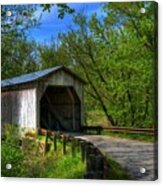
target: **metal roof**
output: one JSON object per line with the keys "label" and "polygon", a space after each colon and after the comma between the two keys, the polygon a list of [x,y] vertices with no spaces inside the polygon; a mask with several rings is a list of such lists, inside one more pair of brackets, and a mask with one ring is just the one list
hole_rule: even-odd
{"label": "metal roof", "polygon": [[1,82],[1,86],[2,88],[10,86],[17,85],[21,84],[35,81],[48,75],[52,73],[62,69],[63,70],[67,72],[78,79],[84,83],[85,83],[85,81],[79,77],[74,73],[69,70],[68,68],[61,66],[57,66],[55,67],[43,70],[30,73],[16,77],[10,79],[2,80]]}

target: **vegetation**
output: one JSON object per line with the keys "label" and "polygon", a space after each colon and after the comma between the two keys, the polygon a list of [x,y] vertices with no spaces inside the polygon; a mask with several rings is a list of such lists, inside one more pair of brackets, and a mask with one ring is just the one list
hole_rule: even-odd
{"label": "vegetation", "polygon": [[[24,159],[24,155],[20,148],[19,147],[19,141],[18,128],[11,125],[7,125],[4,131],[4,136],[5,140],[2,141],[1,146],[1,175],[4,176],[9,177],[13,177],[18,176],[18,177],[23,175],[22,164],[22,163]],[[9,170],[5,168],[7,164],[11,164],[12,165],[12,169]]]}
{"label": "vegetation", "polygon": [[[75,179],[79,179],[84,177],[85,171],[85,164],[81,160],[81,155],[79,151],[76,151],[75,156],[72,157],[72,155],[70,152],[71,149],[70,146],[67,146],[67,154],[63,155],[62,149],[62,145],[61,141],[57,141],[57,151],[54,151],[53,148],[44,156],[39,152],[36,140],[30,140],[26,139],[26,145],[24,149],[22,144],[20,142],[20,138],[19,134],[20,132],[18,128],[12,125],[6,125],[4,136],[2,143],[2,163],[1,172],[2,176],[7,177],[16,177],[51,178],[58,178]],[[123,168],[116,162],[109,157],[108,156],[107,161],[109,166],[108,179],[130,179],[130,177],[125,169]],[[45,136],[38,136],[38,140],[41,142],[45,142]],[[6,169],[6,164],[10,164],[12,165],[12,169]],[[32,139],[30,133],[29,137]],[[33,131],[32,136],[33,138]]]}
{"label": "vegetation", "polygon": [[132,178],[128,173],[128,171],[121,167],[122,166],[111,158],[109,158],[107,159],[109,166],[108,179],[111,180],[130,180]]}
{"label": "vegetation", "polygon": [[67,156],[62,156],[58,159],[52,163],[49,162],[49,165],[47,167],[45,173],[44,171],[43,177],[50,178],[59,178],[78,179],[83,178],[83,176],[85,172],[85,165],[81,162],[81,158],[79,153],[77,153],[74,159],[71,154],[65,155]]}
{"label": "vegetation", "polygon": [[[79,152],[77,152],[75,157],[71,157],[70,148],[67,149],[67,154],[63,156],[62,151],[62,147],[60,142],[58,142],[58,150],[56,153],[52,148],[44,157],[38,150],[38,145],[35,140],[30,140],[26,139],[26,145],[24,149],[20,144],[19,137],[19,131],[17,127],[11,125],[7,125],[5,132],[4,140],[2,142],[2,170],[1,174],[5,177],[30,177],[45,178],[43,177],[52,178],[68,178],[75,179],[82,178],[85,172],[85,164],[81,161],[81,157]],[[12,169],[6,169],[6,165],[10,163],[12,165]],[[40,141],[45,141],[44,137],[39,137]]]}
{"label": "vegetation", "polygon": [[[38,7],[42,7],[42,12],[47,11],[51,14],[51,8],[55,5],[3,5],[1,13],[2,17],[1,24],[2,33],[1,36],[2,43],[1,48],[2,60],[1,64],[2,80],[34,71],[52,67],[58,65],[64,65],[68,67],[73,71],[86,80],[87,84],[85,88],[85,124],[89,125],[116,126],[137,127],[148,128],[157,126],[157,79],[156,75],[157,71],[157,25],[154,24],[157,22],[157,8],[155,2],[126,2],[124,3],[101,3],[101,16],[95,13],[88,17],[81,13],[77,12],[73,9],[69,8],[67,4],[58,4],[58,18],[63,19],[66,14],[71,14],[73,18],[73,22],[70,26],[68,32],[60,32],[57,39],[52,38],[48,44],[40,43],[28,39],[28,32],[30,28],[38,28],[41,23],[41,16],[36,18],[35,13]],[[37,149],[37,144],[33,141],[29,141],[28,148],[23,149],[20,143],[19,129],[12,126],[7,126],[2,143],[2,176],[13,177],[37,177],[60,178],[82,178],[85,171],[85,166],[80,160],[80,153],[76,154],[75,158],[72,158],[69,152],[64,157],[60,149],[57,153],[51,150],[46,156],[42,156]],[[108,160],[110,168],[108,177],[111,179],[129,179],[130,177],[120,165],[109,158]],[[102,133],[108,135],[150,141],[154,141],[153,137],[149,137],[141,135],[113,133]],[[10,17],[6,16],[6,10],[11,10],[12,14]],[[10,170],[5,169],[8,162],[13,166]],[[146,8],[145,14],[139,13],[142,7]],[[42,137],[38,138],[42,141]]]}
{"label": "vegetation", "polygon": [[[118,126],[149,127],[153,126],[154,123],[153,118],[153,82],[154,84],[153,78],[154,74],[153,69],[154,63],[153,59],[155,50],[154,49],[154,39],[152,39],[154,31],[154,14],[155,4],[151,3],[145,3],[126,3],[122,4],[116,3],[103,4],[102,9],[105,14],[104,19],[99,19],[95,13],[89,21],[84,15],[78,15],[74,17],[74,21],[79,28],[77,31],[72,30],[67,34],[63,34],[60,36],[63,41],[63,45],[67,46],[67,51],[74,62],[74,69],[83,76],[87,80],[88,84],[86,88],[86,106],[87,110],[98,109],[102,110],[110,124]],[[141,6],[149,7],[149,11],[145,15],[142,15],[139,10]]]}
{"label": "vegetation", "polygon": [[121,132],[109,132],[106,131],[102,132],[102,135],[104,135],[116,137],[131,139],[136,140],[150,142],[154,142],[155,140],[155,136],[142,134],[133,134],[129,133],[125,132],[127,133]]}
{"label": "vegetation", "polygon": [[[58,44],[52,39],[49,45],[36,43],[35,41],[28,40],[28,28],[39,26],[40,21],[35,18],[34,13],[37,8],[36,6],[25,6],[26,13],[23,15],[23,6],[12,6],[13,14],[12,18],[6,18],[5,14],[7,7],[2,5],[2,79],[8,78],[40,69],[45,69],[57,65],[66,65],[87,81],[88,83],[85,89],[85,122],[88,124],[96,124],[96,114],[92,115],[93,112],[102,116],[102,122],[104,121],[107,125],[141,127],[152,127],[156,125],[156,91],[157,81],[155,68],[157,65],[153,59],[157,59],[157,40],[156,36],[157,28],[154,24],[157,18],[156,11],[157,8],[155,2],[128,2],[124,3],[102,3],[101,8],[102,18],[95,13],[90,17],[86,17],[83,13],[79,13],[74,10],[69,9],[67,5],[58,5],[58,11],[61,19],[67,13],[71,13],[73,17],[73,22],[76,26],[70,28],[68,32],[63,34],[61,31],[58,37]],[[50,11],[52,6],[48,5],[41,5],[43,11]],[[145,14],[140,13],[141,6],[146,8]]]}

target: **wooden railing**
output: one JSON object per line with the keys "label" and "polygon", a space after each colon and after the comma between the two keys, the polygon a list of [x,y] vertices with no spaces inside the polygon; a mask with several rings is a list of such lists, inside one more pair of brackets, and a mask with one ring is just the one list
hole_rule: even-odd
{"label": "wooden railing", "polygon": [[88,133],[93,133],[95,132],[97,134],[101,134],[102,131],[113,132],[125,133],[140,134],[149,135],[153,135],[157,134],[157,129],[153,128],[137,128],[121,127],[109,127],[93,126],[84,126],[82,129],[83,132]]}
{"label": "wooden railing", "polygon": [[105,157],[100,150],[91,143],[79,137],[78,138],[71,135],[67,133],[55,132],[48,131],[46,132],[45,145],[45,155],[49,149],[48,143],[50,143],[47,141],[53,142],[54,151],[56,151],[58,150],[57,141],[59,140],[62,144],[62,149],[63,155],[67,154],[67,146],[69,145],[71,148],[72,157],[75,157],[77,151],[81,153],[81,161],[86,164],[86,172],[84,176],[82,176],[86,179],[107,179],[108,175],[108,165],[107,161]]}

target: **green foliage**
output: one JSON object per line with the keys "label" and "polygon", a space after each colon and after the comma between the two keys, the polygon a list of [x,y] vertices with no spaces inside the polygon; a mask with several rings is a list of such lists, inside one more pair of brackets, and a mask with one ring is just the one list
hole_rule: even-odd
{"label": "green foliage", "polygon": [[[38,25],[38,20],[35,19],[34,14],[36,7],[35,5],[12,5],[10,6],[4,5],[3,4],[1,13],[2,15],[2,21],[1,25],[2,29],[2,34],[1,38],[2,42],[1,49],[2,58],[1,67],[2,75],[2,79],[10,78],[11,77],[20,75],[38,69],[37,64],[36,55],[35,50],[36,52],[36,46],[35,42],[29,42],[28,43],[26,34],[28,29],[34,27]],[[6,16],[6,11],[10,11],[12,12],[11,16]]]}
{"label": "green foliage", "polygon": [[[78,29],[74,30],[71,29],[68,34],[61,34],[60,37],[63,45],[66,49],[73,62],[73,69],[79,74],[87,80],[88,84],[85,91],[86,93],[85,100],[87,113],[91,112],[95,110],[103,111],[109,124],[120,126],[151,127],[155,124],[154,117],[154,109],[153,105],[154,93],[153,89],[154,81],[154,72],[153,68],[155,64],[153,60],[156,51],[154,45],[154,41],[157,42],[157,39],[154,34],[154,19],[156,22],[156,7],[154,2],[134,2],[130,3],[103,3],[102,10],[104,14],[103,18],[99,19],[95,13],[89,21],[84,15],[76,15],[74,18],[74,22]],[[146,7],[147,9],[146,14],[140,14],[140,7]]]}
{"label": "green foliage", "polygon": [[[20,177],[43,178],[66,178],[73,179],[82,178],[85,172],[85,164],[81,160],[81,156],[80,152],[76,152],[76,156],[72,158],[71,151],[69,144],[67,147],[67,154],[63,156],[62,147],[62,143],[58,140],[57,147],[57,152],[54,152],[54,149],[47,153],[46,156],[40,155],[38,149],[38,145],[35,140],[33,140],[26,138],[26,147],[20,146],[20,140],[19,132],[20,132],[16,126],[6,125],[4,132],[4,139],[2,142],[1,154],[2,154],[1,174],[5,177]],[[40,142],[44,142],[46,137],[39,136]],[[11,164],[12,168],[8,170],[6,168],[6,164]]]}
{"label": "green foliage", "polygon": [[[34,41],[28,40],[28,30],[34,27],[38,27],[40,24],[41,15],[36,20],[35,12],[39,6],[36,5],[3,5],[1,13],[2,21],[1,20],[2,36],[1,38],[2,42],[1,48],[2,58],[1,68],[2,70],[2,79],[10,78],[14,76],[18,76],[27,73],[59,64],[59,59],[64,62],[66,58],[64,58],[64,50],[60,49],[58,53],[57,53],[52,44],[50,47],[45,45],[41,46]],[[55,4],[58,8],[58,17],[62,19],[66,13],[72,14],[75,11],[66,4]],[[52,8],[53,4],[44,4],[40,6],[44,9],[42,10],[50,12],[51,8]],[[7,16],[6,13],[7,11],[11,11],[11,16]],[[45,59],[46,61],[47,64],[45,64]],[[61,59],[60,56],[63,56]],[[50,62],[53,61],[55,62]]]}
{"label": "green foliage", "polygon": [[75,13],[74,12],[75,10],[74,9],[69,7],[66,3],[61,3],[63,4],[43,4],[39,5],[43,8],[43,12],[46,11],[48,11],[50,13],[52,7],[55,5],[58,7],[58,18],[63,19],[66,13],[69,14]]}
{"label": "green foliage", "polygon": [[[107,120],[108,125],[140,127],[152,127],[156,125],[154,110],[156,104],[154,100],[156,97],[154,86],[157,82],[155,77],[156,73],[153,68],[157,65],[154,59],[157,59],[156,50],[157,41],[156,34],[157,29],[154,23],[157,22],[156,10],[157,8],[155,2],[127,2],[123,3],[101,3],[102,18],[95,13],[89,19],[82,14],[73,14],[73,23],[75,27],[71,27],[68,33],[60,33],[56,44],[53,38],[49,44],[38,44],[27,40],[24,30],[38,23],[34,21],[33,14],[35,7],[28,6],[25,17],[22,11],[22,7],[15,7],[13,16],[19,19],[18,24],[15,20],[10,26],[10,21],[5,15],[6,7],[2,6],[2,60],[2,79],[41,69],[43,69],[58,65],[65,65],[73,70],[80,76],[84,78],[88,84],[85,87],[85,107],[86,123],[91,124],[97,123],[96,117],[92,116],[93,112],[105,117],[102,121]],[[59,15],[63,18],[64,14],[74,12],[65,4],[57,4]],[[53,5],[41,5],[44,11],[50,11]],[[146,8],[145,14],[140,13],[141,6]]]}
{"label": "green foliage", "polygon": [[127,173],[128,171],[121,167],[121,165],[113,160],[114,159],[108,158],[107,161],[109,166],[108,179],[111,180],[130,180],[131,178],[131,176]]}
{"label": "green foliage", "polygon": [[73,156],[70,154],[68,154],[65,156],[58,157],[57,161],[50,162],[45,171],[43,176],[49,178],[63,178],[74,179],[78,179],[83,178],[83,177],[85,170],[85,165],[82,163],[80,153],[78,152],[75,157],[71,157]]}
{"label": "green foliage", "polygon": [[39,66],[38,65],[36,59],[35,53],[36,49],[36,44],[33,42],[27,42],[27,40],[25,37],[21,38],[15,37],[11,33],[6,35],[2,38],[2,42],[3,41],[1,46],[2,52],[2,60],[3,58],[1,65],[2,75],[2,79],[10,78],[14,76],[18,76],[29,72],[37,70]]}
{"label": "green foliage", "polygon": [[[37,26],[37,22],[38,23],[35,17],[34,18],[34,13],[36,9],[36,5],[2,5],[1,8],[1,37],[5,36],[10,33],[11,33],[16,37],[24,37],[25,35],[25,31],[30,28],[33,27]],[[9,11],[11,12],[11,16],[7,16],[5,12]]]}
{"label": "green foliage", "polygon": [[38,45],[37,47],[37,51],[38,57],[40,61],[40,68],[43,69],[49,68],[52,67],[59,65],[63,65],[67,66],[70,62],[69,58],[65,51],[65,48],[57,46],[57,45],[54,40],[53,37],[50,42],[51,43],[47,45],[47,44]]}
{"label": "green foliage", "polygon": [[139,140],[139,141],[154,142],[155,140],[155,136],[153,136],[142,134],[134,134],[118,132],[112,132],[104,131],[103,130],[102,135],[105,135],[109,136],[118,137],[128,139]]}
{"label": "green foliage", "polygon": [[[22,168],[22,163],[24,159],[24,157],[23,153],[20,148],[19,143],[19,131],[17,127],[10,125],[6,125],[4,137],[4,140],[2,141],[1,150],[1,172],[2,176],[7,177],[18,177],[23,175],[24,171],[23,166]],[[13,165],[11,169],[6,169],[6,165],[9,164]]]}
{"label": "green foliage", "polygon": [[75,10],[74,9],[69,7],[66,3],[61,3],[63,4],[57,4],[58,10],[58,14],[59,12],[58,17],[58,18],[63,19],[66,13],[70,14],[74,13]]}

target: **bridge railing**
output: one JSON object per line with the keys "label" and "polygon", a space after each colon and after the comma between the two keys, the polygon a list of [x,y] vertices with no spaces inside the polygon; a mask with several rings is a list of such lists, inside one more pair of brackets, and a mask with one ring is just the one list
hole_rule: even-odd
{"label": "bridge railing", "polygon": [[157,129],[155,128],[139,128],[123,127],[102,127],[97,125],[95,126],[86,126],[82,127],[82,131],[86,133],[89,133],[96,132],[96,134],[101,134],[102,132],[103,131],[112,132],[127,133],[138,134],[151,135],[155,135],[157,133]]}

